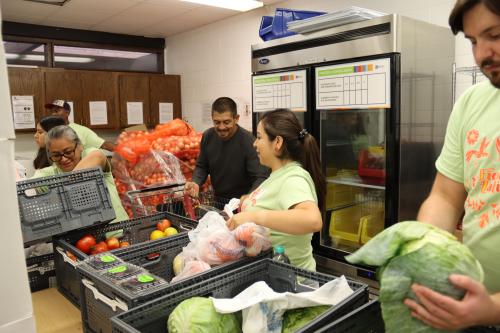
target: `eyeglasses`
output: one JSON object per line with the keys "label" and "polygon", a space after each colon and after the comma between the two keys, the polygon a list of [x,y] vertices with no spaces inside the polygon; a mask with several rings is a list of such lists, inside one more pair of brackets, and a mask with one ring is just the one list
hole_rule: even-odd
{"label": "eyeglasses", "polygon": [[77,144],[75,144],[75,147],[71,150],[67,150],[62,153],[49,153],[49,159],[54,162],[60,162],[64,155],[67,159],[71,159],[74,157],[77,146]]}

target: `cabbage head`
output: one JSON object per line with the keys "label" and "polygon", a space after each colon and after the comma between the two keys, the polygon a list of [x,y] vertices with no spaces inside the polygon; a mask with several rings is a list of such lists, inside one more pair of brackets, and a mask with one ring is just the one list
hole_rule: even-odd
{"label": "cabbage head", "polygon": [[241,332],[241,324],[234,313],[230,314],[221,314],[216,312],[211,299],[203,297],[194,297],[183,301],[173,310],[168,318],[167,327],[169,333],[224,333]]}
{"label": "cabbage head", "polygon": [[346,257],[347,261],[351,263],[378,266],[377,277],[380,283],[380,291],[379,300],[381,304],[386,333],[405,332],[432,333],[445,331],[435,329],[412,317],[409,308],[402,303],[405,298],[417,299],[410,288],[413,283],[417,283],[428,287],[439,293],[450,296],[455,299],[463,299],[464,291],[456,288],[448,281],[449,274],[460,274],[469,276],[478,281],[483,282],[483,271],[481,266],[469,249],[448,232],[428,224],[417,222],[409,221],[396,224],[378,234],[356,252]]}

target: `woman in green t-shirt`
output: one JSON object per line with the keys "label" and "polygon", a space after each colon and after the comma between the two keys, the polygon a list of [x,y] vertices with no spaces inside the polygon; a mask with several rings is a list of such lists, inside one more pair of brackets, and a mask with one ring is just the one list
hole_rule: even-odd
{"label": "woman in green t-shirt", "polygon": [[129,218],[121,203],[111,172],[111,167],[105,155],[100,149],[92,148],[84,149],[75,131],[68,126],[63,125],[52,128],[45,136],[46,150],[48,158],[54,163],[50,166],[37,170],[33,178],[55,175],[68,172],[90,168],[100,167],[103,171],[105,183],[109,193],[112,205],[116,215],[115,221],[121,221]]}
{"label": "woman in green t-shirt", "polygon": [[246,222],[253,222],[270,229],[273,246],[281,245],[285,247],[286,252],[292,264],[302,268],[314,270],[316,266],[312,253],[311,239],[313,233],[319,231],[322,226],[322,219],[319,207],[324,205],[326,188],[325,179],[322,173],[318,146],[314,137],[302,128],[294,113],[284,108],[266,113],[261,119],[257,128],[257,138],[254,143],[261,164],[270,168],[272,172],[268,178],[242,202],[241,207],[242,212],[233,216],[227,223],[229,228],[233,229]]}

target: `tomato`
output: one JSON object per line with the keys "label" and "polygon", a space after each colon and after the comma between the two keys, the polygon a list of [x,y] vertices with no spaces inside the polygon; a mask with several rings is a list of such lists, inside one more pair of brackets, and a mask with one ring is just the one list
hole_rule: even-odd
{"label": "tomato", "polygon": [[90,253],[92,255],[108,251],[108,247],[106,243],[107,242],[102,241],[96,244],[96,245],[92,247],[92,249]]}
{"label": "tomato", "polygon": [[119,241],[116,237],[112,237],[108,239],[107,238],[106,242],[108,249],[111,250],[118,248],[119,248],[120,244],[119,245]]}
{"label": "tomato", "polygon": [[168,228],[171,227],[171,222],[167,219],[163,219],[163,220],[157,223],[157,229],[163,232]]}
{"label": "tomato", "polygon": [[79,250],[87,254],[91,253],[92,247],[96,245],[96,241],[94,237],[91,235],[86,235],[76,242],[76,246]]}
{"label": "tomato", "polygon": [[126,241],[122,241],[121,243],[120,241],[120,248],[127,247],[131,244],[130,243]]}

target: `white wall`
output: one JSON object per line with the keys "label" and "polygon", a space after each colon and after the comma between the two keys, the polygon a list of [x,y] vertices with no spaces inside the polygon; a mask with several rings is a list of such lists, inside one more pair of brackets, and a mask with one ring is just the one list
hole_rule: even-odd
{"label": "white wall", "polygon": [[[211,126],[207,115],[200,115],[203,103],[209,102],[220,96],[237,97],[245,103],[251,103],[251,45],[262,42],[258,34],[261,17],[265,15],[273,16],[275,7],[332,12],[352,5],[390,13],[396,13],[447,27],[448,16],[456,0],[296,0],[290,0],[242,14],[171,37],[166,40],[167,50],[166,61],[168,73],[181,74],[181,83],[183,115],[199,131]],[[471,54],[469,43],[460,35],[456,41],[456,60],[458,66],[470,66],[474,64]],[[459,78],[458,92],[462,92],[471,82],[470,77],[462,75]]]}

